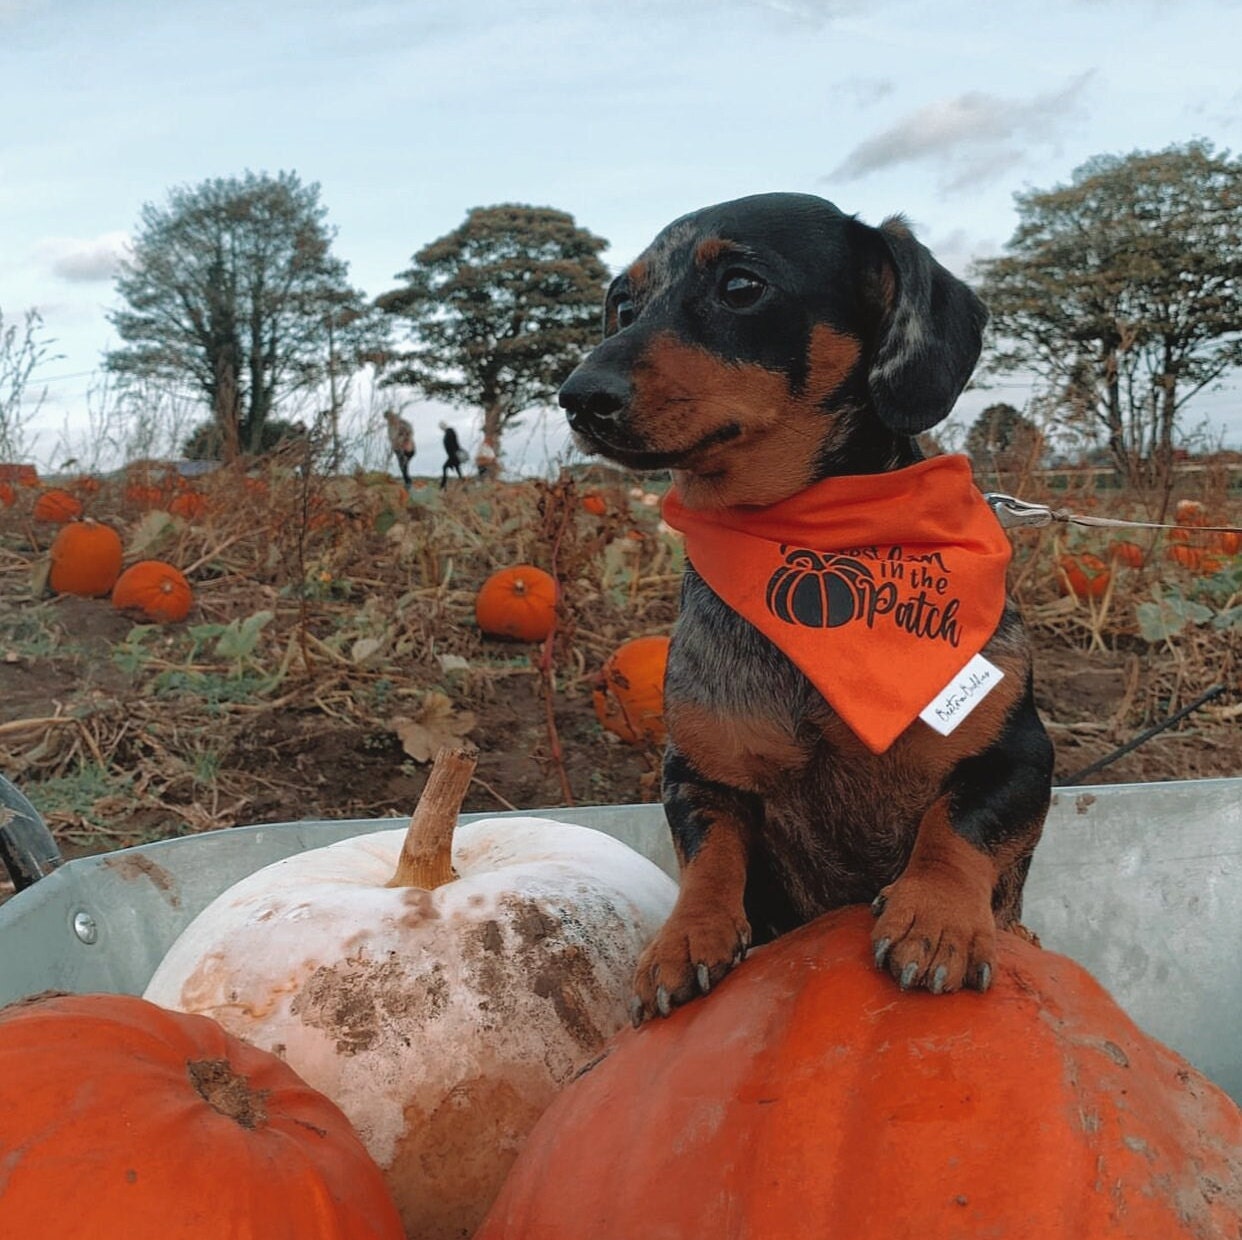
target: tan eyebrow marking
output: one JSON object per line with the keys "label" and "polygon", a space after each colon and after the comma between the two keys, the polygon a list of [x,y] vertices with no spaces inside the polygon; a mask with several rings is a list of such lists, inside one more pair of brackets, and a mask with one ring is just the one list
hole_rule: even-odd
{"label": "tan eyebrow marking", "polygon": [[709,237],[700,242],[697,246],[694,253],[694,262],[697,267],[704,268],[713,262],[730,249],[730,243],[719,237]]}

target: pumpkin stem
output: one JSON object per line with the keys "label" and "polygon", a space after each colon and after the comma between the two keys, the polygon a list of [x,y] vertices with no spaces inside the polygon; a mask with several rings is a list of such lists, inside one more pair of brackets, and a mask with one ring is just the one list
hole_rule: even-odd
{"label": "pumpkin stem", "polygon": [[387,887],[412,887],[431,890],[452,881],[455,877],[451,861],[453,834],[464,798],[477,763],[478,751],[472,744],[454,748],[442,747],[436,755],[433,766],[412,817],[394,875],[387,883]]}
{"label": "pumpkin stem", "polygon": [[196,1091],[217,1112],[233,1120],[244,1128],[253,1130],[263,1127],[267,1122],[266,1098],[267,1091],[253,1089],[245,1077],[233,1069],[227,1060],[200,1060],[186,1062],[187,1073]]}

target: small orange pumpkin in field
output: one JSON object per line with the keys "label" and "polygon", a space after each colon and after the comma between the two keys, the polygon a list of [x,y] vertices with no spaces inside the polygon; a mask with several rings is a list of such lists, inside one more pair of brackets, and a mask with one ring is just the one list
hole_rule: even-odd
{"label": "small orange pumpkin in field", "polygon": [[163,493],[160,487],[149,483],[132,483],[125,488],[124,497],[127,503],[140,508],[148,509],[160,506],[163,500]]}
{"label": "small orange pumpkin in field", "polygon": [[6,1151],[0,1207],[0,1234],[9,1237],[125,1237],[129,1240],[216,1240],[222,1236],[270,1240],[401,1240],[404,1231],[381,1173],[338,1106],[310,1087],[278,1056],[245,1043],[205,1016],[170,1011],[138,997],[116,994],[42,995],[0,1009],[0,1148]]}
{"label": "small orange pumpkin in field", "polygon": [[1072,594],[1079,598],[1100,599],[1106,593],[1111,575],[1108,565],[1098,556],[1086,552],[1062,556],[1058,562],[1058,580],[1063,594]]}
{"label": "small orange pumpkin in field", "polygon": [[485,581],[476,598],[475,614],[479,628],[490,636],[523,641],[542,641],[552,632],[556,616],[556,583],[549,573],[533,565],[520,564],[496,571]]}
{"label": "small orange pumpkin in field", "polygon": [[35,488],[39,486],[39,478],[36,468],[31,465],[24,465],[4,463],[0,465],[0,482],[7,483],[26,488]]}
{"label": "small orange pumpkin in field", "polygon": [[70,493],[61,489],[51,489],[41,493],[35,502],[32,515],[36,521],[63,524],[81,516],[83,509],[82,503]]}
{"label": "small orange pumpkin in field", "polygon": [[1118,540],[1111,543],[1110,548],[1110,555],[1113,560],[1126,567],[1133,568],[1140,568],[1145,564],[1146,555],[1143,549],[1139,544],[1130,541]]}
{"label": "small orange pumpkin in field", "polygon": [[606,661],[593,691],[593,703],[596,715],[603,727],[630,743],[648,742],[658,744],[664,742],[666,731],[664,716],[664,681],[668,658],[669,638],[664,636],[646,636],[623,643]]}
{"label": "small orange pumpkin in field", "polygon": [[1202,548],[1179,541],[1168,547],[1166,556],[1173,562],[1189,570],[1197,572],[1202,568],[1204,553]]}
{"label": "small orange pumpkin in field", "polygon": [[995,980],[988,994],[901,994],[873,961],[870,911],[855,907],[828,914],[758,949],[708,995],[638,1029],[625,1029],[557,1095],[532,1130],[475,1240],[612,1240],[746,1237],[755,1240],[958,1240],[980,1237],[1062,1240],[1202,1240],[1237,1236],[1242,1212],[1242,1115],[1224,1091],[1134,1024],[1095,979],[1072,960],[1007,933],[999,935]]}
{"label": "small orange pumpkin in field", "polygon": [[1195,500],[1182,500],[1177,503],[1175,510],[1175,521],[1181,526],[1203,526],[1207,524],[1206,511],[1204,504]]}
{"label": "small orange pumpkin in field", "polygon": [[184,490],[175,496],[168,505],[169,512],[190,521],[194,520],[202,516],[206,511],[206,502],[202,495],[192,490]]}
{"label": "small orange pumpkin in field", "polygon": [[604,498],[596,492],[589,492],[581,499],[581,506],[587,512],[596,516],[604,516],[607,512],[607,504]]}
{"label": "small orange pumpkin in field", "polygon": [[1217,533],[1214,538],[1217,549],[1229,556],[1237,556],[1242,549],[1242,534],[1235,530],[1226,530]]}
{"label": "small orange pumpkin in field", "polygon": [[50,548],[51,563],[48,580],[51,589],[58,593],[95,597],[105,596],[113,589],[121,570],[123,551],[121,540],[115,529],[89,519],[70,521],[59,531]]}
{"label": "small orange pumpkin in field", "polygon": [[98,494],[102,488],[102,484],[99,479],[90,475],[82,475],[73,480],[71,485],[76,492],[85,495],[91,495]]}
{"label": "small orange pumpkin in field", "polygon": [[16,491],[11,483],[0,481],[0,507],[8,508],[13,506],[16,501]]}
{"label": "small orange pumpkin in field", "polygon": [[146,560],[134,564],[121,575],[112,591],[112,603],[117,609],[140,612],[145,618],[158,623],[173,623],[183,621],[189,613],[193,598],[191,586],[181,571],[164,561]]}

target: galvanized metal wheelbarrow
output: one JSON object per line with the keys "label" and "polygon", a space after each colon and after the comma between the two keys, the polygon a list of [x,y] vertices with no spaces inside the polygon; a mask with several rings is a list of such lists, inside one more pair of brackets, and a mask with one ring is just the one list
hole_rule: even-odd
{"label": "galvanized metal wheelbarrow", "polygon": [[[1082,787],[1058,790],[1026,887],[1025,920],[1047,947],[1072,957],[1088,968],[1144,1030],[1168,1044],[1242,1103],[1242,777],[1194,781]],[[20,890],[0,908],[0,1004],[47,989],[140,993],[176,936],[211,899],[246,874],[277,859],[351,836],[401,825],[394,819],[294,822],[219,830],[61,863],[55,844],[32,805],[0,777],[0,857]],[[676,876],[676,865],[659,805],[621,805],[540,810],[542,816],[579,823],[619,838]]]}

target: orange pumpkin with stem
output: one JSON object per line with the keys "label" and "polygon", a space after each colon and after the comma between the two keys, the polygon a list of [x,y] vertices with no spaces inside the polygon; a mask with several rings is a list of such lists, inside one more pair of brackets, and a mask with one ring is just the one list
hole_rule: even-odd
{"label": "orange pumpkin with stem", "polygon": [[745,1236],[750,1240],[955,1240],[985,1236],[1066,1240],[1194,1240],[1237,1235],[1242,1216],[1242,1114],[1227,1096],[1178,1056],[1140,1031],[1091,976],[1071,960],[1007,933],[999,937],[997,971],[989,993],[899,994],[872,960],[870,912],[858,906],[826,915],[755,952],[709,995],[611,1041],[607,1053],[561,1092],[535,1126],[475,1240],[628,1240],[646,1235],[671,1240]]}
{"label": "orange pumpkin with stem", "polygon": [[97,597],[109,595],[120,575],[123,557],[122,541],[116,531],[108,526],[89,519],[66,523],[57,534],[50,548],[50,567],[48,583],[52,590],[58,593]]}
{"label": "orange pumpkin with stem", "polygon": [[132,995],[43,995],[0,1009],[0,1150],[7,1152],[0,1203],[0,1236],[21,1237],[89,1236],[155,1240],[404,1240],[400,1220],[380,1172],[338,1106],[311,1088],[275,1054],[248,1045],[205,1016],[172,1012]]}
{"label": "orange pumpkin with stem", "polygon": [[1107,591],[1111,575],[1108,565],[1099,557],[1091,553],[1064,554],[1058,561],[1058,580],[1062,594],[1071,594],[1079,598],[1101,599]]}
{"label": "orange pumpkin with stem", "polygon": [[189,613],[193,599],[192,589],[187,579],[176,567],[163,561],[145,560],[132,565],[118,579],[112,593],[112,605],[120,610],[140,612],[146,619],[159,623],[173,623],[183,621]]}
{"label": "orange pumpkin with stem", "polygon": [[663,691],[670,638],[663,636],[646,636],[623,643],[605,662],[593,691],[593,706],[601,725],[629,743],[663,743],[666,733],[663,711]]}
{"label": "orange pumpkin with stem", "polygon": [[74,520],[82,515],[83,505],[74,495],[62,489],[53,488],[41,493],[34,503],[32,514],[36,521],[61,524]]}
{"label": "orange pumpkin with stem", "polygon": [[556,583],[550,574],[533,565],[520,564],[496,571],[485,581],[476,598],[475,614],[479,628],[489,636],[532,642],[544,640],[553,630],[556,618]]}

